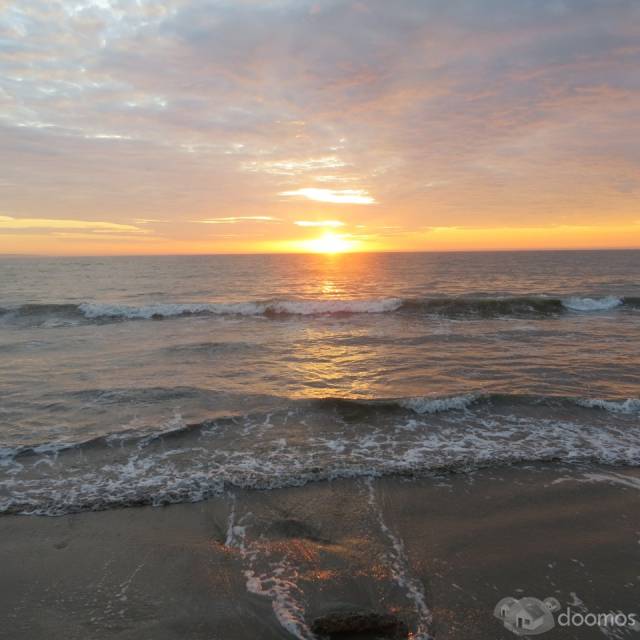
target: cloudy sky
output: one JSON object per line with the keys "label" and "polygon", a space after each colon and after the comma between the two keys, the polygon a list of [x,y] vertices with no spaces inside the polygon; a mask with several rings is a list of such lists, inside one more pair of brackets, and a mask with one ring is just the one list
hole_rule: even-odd
{"label": "cloudy sky", "polygon": [[640,246],[640,2],[634,0],[91,0],[0,0],[0,253],[38,252],[68,254],[304,250],[325,233],[341,238],[345,247],[368,249],[471,249],[541,247]]}

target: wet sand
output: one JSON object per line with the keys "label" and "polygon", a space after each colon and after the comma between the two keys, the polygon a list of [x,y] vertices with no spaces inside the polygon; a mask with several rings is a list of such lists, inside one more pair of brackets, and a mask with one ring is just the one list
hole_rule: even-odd
{"label": "wet sand", "polygon": [[[200,503],[121,509],[56,517],[10,516],[0,517],[0,637],[9,639],[252,640],[311,638],[311,621],[325,613],[349,609],[394,614],[408,625],[415,637],[460,640],[514,638],[493,616],[494,605],[504,596],[556,597],[562,605],[581,612],[640,611],[640,473],[637,469],[581,468],[539,464],[412,480],[397,478],[325,482],[296,488],[267,491],[238,491]],[[639,637],[636,632],[557,627],[542,637],[567,638]]]}

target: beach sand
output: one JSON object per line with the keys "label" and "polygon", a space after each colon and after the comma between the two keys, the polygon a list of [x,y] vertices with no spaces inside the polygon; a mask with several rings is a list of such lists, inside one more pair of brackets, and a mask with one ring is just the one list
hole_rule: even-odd
{"label": "beach sand", "polygon": [[[640,612],[640,472],[636,469],[580,468],[549,464],[523,467],[492,468],[470,474],[414,479],[341,480],[273,491],[237,491],[201,503],[120,509],[55,517],[7,516],[0,518],[0,637],[15,640],[63,639],[182,640],[261,640],[310,636],[311,620],[328,612],[352,609],[394,613],[416,634],[448,640],[515,638],[493,616],[494,605],[504,596],[556,597],[564,608],[584,612]],[[635,638],[636,632],[558,626],[544,638]]]}

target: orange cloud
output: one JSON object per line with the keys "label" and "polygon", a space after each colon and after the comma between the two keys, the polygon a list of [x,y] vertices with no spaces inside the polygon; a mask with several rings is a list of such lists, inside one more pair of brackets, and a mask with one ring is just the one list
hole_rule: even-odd
{"label": "orange cloud", "polygon": [[344,226],[345,223],[338,220],[326,220],[310,221],[301,220],[293,222],[296,225],[302,227],[328,227],[335,228]]}
{"label": "orange cloud", "polygon": [[300,197],[315,201],[339,204],[348,204],[367,205],[376,203],[374,198],[368,194],[367,190],[359,189],[344,189],[340,190],[319,188],[301,188],[296,190],[280,192],[280,195],[291,197]]}

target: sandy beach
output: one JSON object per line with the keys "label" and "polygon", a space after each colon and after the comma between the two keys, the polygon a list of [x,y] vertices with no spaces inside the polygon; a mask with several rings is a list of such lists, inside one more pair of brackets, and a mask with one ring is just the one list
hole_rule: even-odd
{"label": "sandy beach", "polygon": [[[241,491],[201,503],[123,509],[56,517],[5,516],[0,521],[1,560],[0,617],[7,621],[4,638],[37,640],[41,638],[165,640],[178,639],[262,640],[293,637],[310,638],[313,619],[344,609],[395,614],[417,636],[429,634],[441,640],[513,638],[493,616],[493,606],[504,596],[556,597],[562,605],[584,612],[637,610],[640,474],[636,469],[582,469],[547,464],[522,468],[501,468],[436,478],[336,481],[274,491]],[[627,638],[618,630],[555,627],[549,638]]]}

